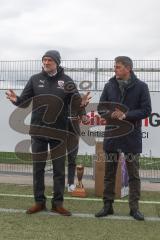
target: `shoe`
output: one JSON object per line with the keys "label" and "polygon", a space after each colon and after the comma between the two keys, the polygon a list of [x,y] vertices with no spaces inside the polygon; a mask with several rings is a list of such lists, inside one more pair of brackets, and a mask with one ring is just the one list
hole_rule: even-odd
{"label": "shoe", "polygon": [[31,214],[39,212],[45,210],[47,210],[46,207],[45,203],[34,203],[36,204],[31,207],[32,208],[27,209],[26,213],[29,214]]}
{"label": "shoe", "polygon": [[140,221],[144,221],[144,215],[138,210],[130,210],[130,216],[131,216],[135,219]]}
{"label": "shoe", "polygon": [[114,213],[113,207],[112,204],[108,204],[104,205],[104,206],[99,212],[95,214],[95,217],[103,217],[109,215],[113,215]]}
{"label": "shoe", "polygon": [[68,192],[73,192],[75,190],[76,186],[73,184],[69,185],[68,183]]}
{"label": "shoe", "polygon": [[71,216],[72,215],[71,212],[70,212],[67,210],[62,206],[53,206],[51,210],[51,212],[57,213],[64,216]]}

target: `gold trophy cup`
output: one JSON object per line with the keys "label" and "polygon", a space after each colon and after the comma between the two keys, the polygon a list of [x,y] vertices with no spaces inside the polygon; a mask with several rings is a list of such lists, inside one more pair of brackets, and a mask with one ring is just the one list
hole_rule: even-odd
{"label": "gold trophy cup", "polygon": [[82,165],[77,165],[76,167],[78,182],[76,185],[76,186],[75,190],[70,194],[74,197],[86,197],[86,192],[82,183],[82,179],[84,172],[84,166]]}

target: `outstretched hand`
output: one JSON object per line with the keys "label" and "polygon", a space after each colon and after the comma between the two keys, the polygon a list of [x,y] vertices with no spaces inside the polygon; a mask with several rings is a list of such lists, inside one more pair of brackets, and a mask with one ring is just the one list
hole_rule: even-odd
{"label": "outstretched hand", "polygon": [[92,98],[90,94],[90,92],[88,92],[82,96],[82,100],[80,106],[81,107],[86,107],[90,101],[91,97]]}
{"label": "outstretched hand", "polygon": [[17,101],[17,97],[15,93],[12,89],[9,89],[6,93],[6,95],[7,99],[8,99],[13,102],[16,102]]}

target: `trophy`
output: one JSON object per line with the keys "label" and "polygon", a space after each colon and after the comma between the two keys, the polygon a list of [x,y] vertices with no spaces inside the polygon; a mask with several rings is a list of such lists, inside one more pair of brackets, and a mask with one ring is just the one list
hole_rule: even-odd
{"label": "trophy", "polygon": [[78,182],[76,185],[76,186],[75,190],[70,194],[74,197],[86,197],[86,192],[82,183],[82,179],[84,171],[84,166],[82,165],[77,165],[76,167]]}

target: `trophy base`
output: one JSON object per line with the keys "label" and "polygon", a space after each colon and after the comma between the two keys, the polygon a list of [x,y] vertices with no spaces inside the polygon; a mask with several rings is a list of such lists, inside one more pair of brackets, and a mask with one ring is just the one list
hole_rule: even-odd
{"label": "trophy base", "polygon": [[83,197],[81,198],[86,197],[86,192],[84,188],[76,188],[71,194],[72,197]]}

